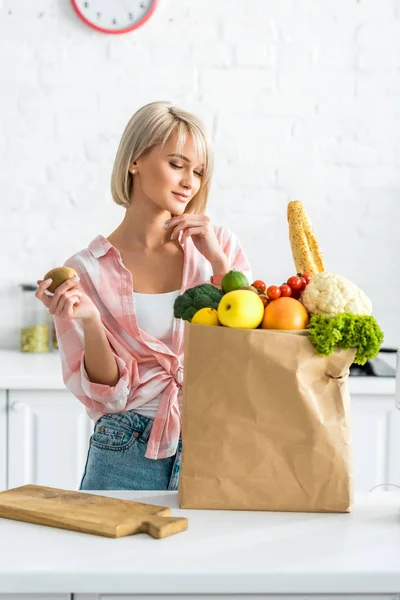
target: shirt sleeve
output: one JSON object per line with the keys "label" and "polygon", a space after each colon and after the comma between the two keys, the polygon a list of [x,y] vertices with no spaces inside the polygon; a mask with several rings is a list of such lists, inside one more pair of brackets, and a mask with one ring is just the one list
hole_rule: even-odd
{"label": "shirt sleeve", "polygon": [[[104,412],[120,412],[125,409],[128,399],[130,389],[131,371],[136,369],[136,361],[132,356],[132,364],[128,365],[116,354],[110,344],[119,372],[119,379],[115,386],[94,383],[89,380],[85,367],[84,334],[81,320],[71,320],[53,317],[56,331],[62,367],[63,382],[66,386],[84,405],[93,410]],[[111,335],[105,327],[106,335],[110,342]]]}
{"label": "shirt sleeve", "polygon": [[249,262],[241,244],[235,234],[227,228],[221,229],[219,235],[221,246],[225,255],[227,256],[229,263],[229,269],[237,270],[245,274],[250,284],[253,281],[251,269]]}

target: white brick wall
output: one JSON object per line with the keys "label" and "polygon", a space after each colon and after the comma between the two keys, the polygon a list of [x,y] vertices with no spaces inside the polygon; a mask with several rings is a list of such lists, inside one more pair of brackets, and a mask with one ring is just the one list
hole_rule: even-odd
{"label": "white brick wall", "polygon": [[255,276],[278,284],[294,272],[287,232],[286,203],[293,198],[304,201],[325,255],[327,268],[347,275],[372,297],[375,315],[386,333],[385,345],[400,345],[399,297],[400,285],[400,0],[187,0],[161,0],[153,18],[138,31],[117,37],[93,32],[78,20],[68,0],[0,0],[0,160],[1,219],[0,342],[3,347],[18,347],[18,282],[35,280],[89,242],[97,233],[108,235],[123,217],[123,209],[112,204],[109,189],[110,172],[119,139],[128,117],[144,103],[167,98],[200,115],[210,127],[215,142],[216,168],[209,209],[215,221],[235,230],[249,255]]}

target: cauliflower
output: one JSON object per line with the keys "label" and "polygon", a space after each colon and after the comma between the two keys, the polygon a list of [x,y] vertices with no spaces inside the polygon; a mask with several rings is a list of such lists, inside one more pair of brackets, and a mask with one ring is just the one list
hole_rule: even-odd
{"label": "cauliflower", "polygon": [[372,311],[372,304],[370,300],[362,290],[342,275],[328,272],[323,272],[315,275],[305,289],[302,296],[302,302],[308,312],[312,314],[320,314],[328,316],[334,316],[340,313],[346,312],[358,315],[371,315]]}

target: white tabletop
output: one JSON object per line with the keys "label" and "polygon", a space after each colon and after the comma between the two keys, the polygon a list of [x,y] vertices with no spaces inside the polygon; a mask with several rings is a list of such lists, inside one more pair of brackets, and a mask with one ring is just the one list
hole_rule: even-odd
{"label": "white tabletop", "polygon": [[309,593],[400,593],[400,492],[357,493],[351,514],[282,513],[264,512],[178,510],[177,492],[93,492],[104,495],[170,506],[174,516],[186,516],[189,520],[189,530],[159,541],[144,534],[116,539],[112,539],[4,519],[0,519],[0,593],[122,593],[173,594],[179,592],[188,594],[247,593]]}
{"label": "white tabletop", "polygon": [[[62,379],[61,363],[58,351],[48,353],[38,354],[23,353],[15,350],[0,349],[0,389],[19,390],[51,389],[58,390],[66,389]],[[390,395],[395,396],[395,378],[359,377],[349,377],[348,382],[350,394],[365,395]]]}

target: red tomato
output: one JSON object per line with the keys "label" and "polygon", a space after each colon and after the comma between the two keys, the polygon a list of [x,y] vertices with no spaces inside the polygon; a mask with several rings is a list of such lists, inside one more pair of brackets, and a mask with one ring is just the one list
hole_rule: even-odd
{"label": "red tomato", "polygon": [[281,292],[281,297],[288,297],[292,296],[292,289],[289,285],[285,284],[281,285],[280,288],[279,288]]}
{"label": "red tomato", "polygon": [[264,294],[260,294],[259,297],[262,300],[264,308],[266,307],[269,302],[269,301],[268,297]]}
{"label": "red tomato", "polygon": [[251,285],[256,288],[259,293],[265,293],[267,288],[266,283],[261,280],[255,280]]}
{"label": "red tomato", "polygon": [[302,276],[306,281],[307,286],[308,284],[311,280],[311,276],[309,274],[305,273],[303,273]]}
{"label": "red tomato", "polygon": [[302,294],[302,290],[292,290],[292,295],[291,297],[297,300],[299,300]]}
{"label": "red tomato", "polygon": [[289,285],[293,291],[302,289],[302,282],[299,276],[291,276],[287,281],[287,285]]}
{"label": "red tomato", "polygon": [[269,299],[272,300],[278,299],[281,295],[281,291],[279,287],[277,286],[269,286],[267,290],[267,294]]}
{"label": "red tomato", "polygon": [[302,283],[301,291],[303,291],[307,285],[306,279],[302,276],[301,275],[300,279]]}

